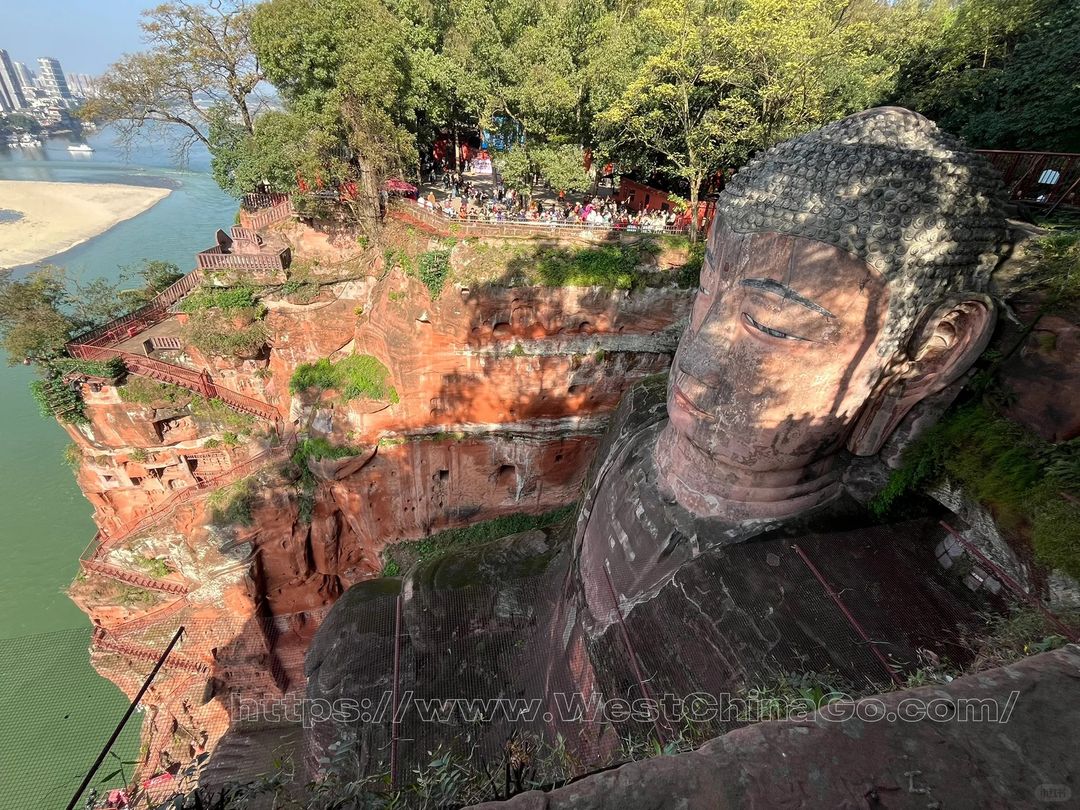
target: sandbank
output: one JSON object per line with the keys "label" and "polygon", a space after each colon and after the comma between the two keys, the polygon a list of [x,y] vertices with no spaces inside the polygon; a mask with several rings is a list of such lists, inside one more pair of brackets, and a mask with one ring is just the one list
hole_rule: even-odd
{"label": "sandbank", "polygon": [[118,223],[146,211],[169,194],[170,189],[116,184],[99,184],[0,180],[0,208],[19,212],[23,216],[13,221],[0,221],[0,267],[13,267],[37,262],[65,251],[106,231]]}

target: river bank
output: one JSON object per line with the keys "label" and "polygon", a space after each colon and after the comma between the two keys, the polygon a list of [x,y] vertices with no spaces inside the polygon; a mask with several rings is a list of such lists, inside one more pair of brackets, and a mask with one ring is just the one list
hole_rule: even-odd
{"label": "river bank", "polygon": [[0,267],[11,267],[34,263],[72,248],[151,208],[171,193],[169,188],[100,183],[78,183],[0,180],[0,209],[17,214],[0,222]]}
{"label": "river bank", "polygon": [[[0,703],[4,723],[0,736],[0,807],[63,807],[128,705],[127,697],[90,667],[88,651],[91,624],[65,593],[77,571],[79,555],[94,533],[90,506],[79,490],[63,455],[70,438],[54,420],[41,417],[27,387],[36,376],[33,367],[7,367],[0,353],[0,464],[8,473],[0,490],[0,538],[5,550],[0,572],[0,674],[8,688]],[[0,150],[0,181],[56,183],[75,194],[84,185],[115,184],[132,190],[172,191],[139,215],[133,216],[63,252],[38,259],[65,266],[80,283],[99,278],[116,280],[125,269],[147,258],[173,262],[186,271],[194,266],[195,253],[213,242],[214,229],[232,221],[238,207],[210,178],[208,154],[196,151],[187,170],[176,168],[166,145],[152,142],[126,154],[106,127],[86,138],[95,151],[91,156],[68,153],[65,139],[48,139],[40,149]],[[125,762],[137,756],[141,714],[136,714],[115,750]],[[98,777],[113,773],[121,764],[111,756]],[[0,209],[16,208],[4,197]],[[31,268],[17,267],[17,275]]]}

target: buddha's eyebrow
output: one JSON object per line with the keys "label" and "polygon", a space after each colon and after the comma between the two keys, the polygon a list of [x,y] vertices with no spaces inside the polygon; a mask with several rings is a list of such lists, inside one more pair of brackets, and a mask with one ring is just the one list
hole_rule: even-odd
{"label": "buddha's eyebrow", "polygon": [[740,285],[778,296],[786,300],[790,300],[808,309],[830,318],[834,317],[833,313],[816,303],[803,296],[783,283],[770,278],[749,278],[740,281]]}

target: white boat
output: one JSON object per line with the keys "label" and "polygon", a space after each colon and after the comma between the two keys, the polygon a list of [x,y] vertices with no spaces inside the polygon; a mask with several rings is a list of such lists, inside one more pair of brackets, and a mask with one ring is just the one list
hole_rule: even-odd
{"label": "white boat", "polygon": [[67,151],[74,153],[92,153],[95,151],[92,147],[85,143],[80,144],[72,144],[67,147]]}

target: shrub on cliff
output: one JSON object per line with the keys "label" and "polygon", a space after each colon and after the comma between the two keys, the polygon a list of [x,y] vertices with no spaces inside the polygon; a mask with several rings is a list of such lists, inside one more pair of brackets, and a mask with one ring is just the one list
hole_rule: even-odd
{"label": "shrub on cliff", "polygon": [[397,391],[389,382],[389,369],[372,355],[359,354],[349,356],[333,363],[327,357],[312,363],[301,364],[295,370],[290,381],[290,390],[294,395],[313,388],[322,389],[333,389],[339,391],[344,402],[353,399],[370,399],[398,403]]}
{"label": "shrub on cliff", "polygon": [[951,412],[905,451],[902,464],[872,504],[878,513],[885,513],[900,497],[946,478],[961,486],[967,494],[990,509],[999,525],[1007,532],[1028,532],[1038,561],[1080,579],[1080,506],[1074,497],[1080,490],[1080,439],[1051,445],[995,412],[985,403],[974,403]]}
{"label": "shrub on cliff", "polygon": [[208,309],[225,309],[230,310],[254,308],[258,305],[253,288],[245,286],[227,288],[202,288],[185,297],[180,305],[181,312],[192,313]]}
{"label": "shrub on cliff", "polygon": [[222,357],[239,356],[255,356],[267,342],[269,333],[261,318],[263,313],[254,307],[230,309],[204,309],[193,312],[182,333],[184,340],[205,354]]}

